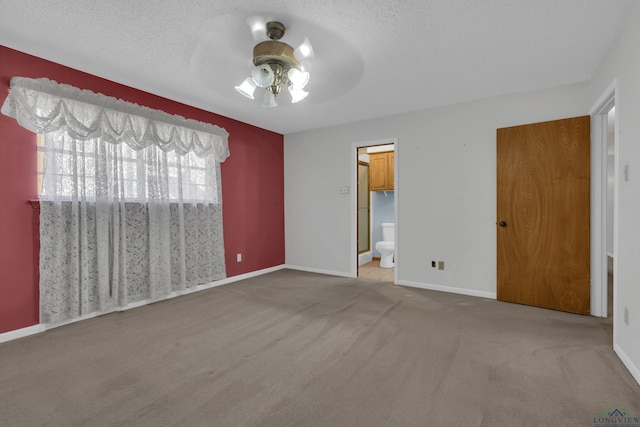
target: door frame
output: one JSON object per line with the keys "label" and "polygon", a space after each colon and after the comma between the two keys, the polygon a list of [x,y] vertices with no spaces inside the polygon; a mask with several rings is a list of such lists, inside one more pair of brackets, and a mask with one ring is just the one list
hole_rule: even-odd
{"label": "door frame", "polygon": [[[617,79],[614,79],[589,111],[591,118],[591,150],[592,154],[591,163],[592,172],[591,189],[591,279],[591,315],[601,317],[607,317],[608,305],[608,294],[607,225],[607,152],[607,115],[612,106],[616,106],[614,138],[614,171],[613,218],[614,225],[613,232],[613,315],[616,311],[617,289],[616,283],[617,279],[618,206],[619,176],[618,136],[619,128],[618,123],[619,111],[616,105]],[[614,343],[616,330],[614,326]]]}
{"label": "door frame", "polygon": [[[357,155],[358,148],[379,145],[394,144],[394,208],[395,224],[394,277],[394,284],[398,283],[399,261],[399,241],[398,236],[399,227],[398,214],[399,192],[399,171],[398,167],[399,159],[399,142],[397,137],[383,139],[355,142],[351,146],[351,188],[357,189],[357,164],[358,160]],[[357,278],[358,261],[357,240],[357,191],[354,191],[351,200],[350,218],[351,244],[350,252],[351,262],[351,277]],[[371,241],[372,250],[375,243]]]}

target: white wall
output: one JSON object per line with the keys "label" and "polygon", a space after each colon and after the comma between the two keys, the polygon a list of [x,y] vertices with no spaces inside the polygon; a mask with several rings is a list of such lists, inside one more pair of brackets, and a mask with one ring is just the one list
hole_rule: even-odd
{"label": "white wall", "polygon": [[[616,175],[618,192],[616,225],[618,229],[614,250],[615,257],[614,272],[614,348],[636,379],[640,383],[640,262],[640,161],[640,3],[637,2],[619,36],[610,49],[588,86],[590,104],[594,104],[615,78],[618,82],[616,97],[618,166]],[[625,306],[629,313],[629,325],[625,324],[623,317]],[[629,165],[629,181],[624,180],[624,165]]]}
{"label": "white wall", "polygon": [[[481,296],[496,297],[496,158],[496,128],[584,115],[588,112],[586,83],[527,93],[511,95],[295,134],[285,135],[285,210],[286,262],[288,266],[349,276],[351,269],[351,241],[356,235],[350,230],[353,189],[349,195],[339,194],[339,187],[351,184],[351,143],[397,137],[398,210],[397,225],[399,257],[397,265],[398,283],[441,289]],[[445,271],[439,271],[431,267],[431,260],[445,260]]]}

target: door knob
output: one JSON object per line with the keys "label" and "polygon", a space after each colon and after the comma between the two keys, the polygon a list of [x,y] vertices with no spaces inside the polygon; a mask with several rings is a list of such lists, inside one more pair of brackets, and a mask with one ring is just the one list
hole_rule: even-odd
{"label": "door knob", "polygon": [[506,227],[507,225],[508,224],[504,221],[501,221],[497,224],[501,227]]}

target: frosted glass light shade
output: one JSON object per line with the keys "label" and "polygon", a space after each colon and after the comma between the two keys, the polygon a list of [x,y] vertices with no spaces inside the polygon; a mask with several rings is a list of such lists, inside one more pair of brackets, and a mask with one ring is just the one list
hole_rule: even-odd
{"label": "frosted glass light shade", "polygon": [[274,73],[270,66],[266,64],[264,64],[255,67],[252,72],[252,77],[255,84],[259,87],[267,87],[272,85],[274,81]]}
{"label": "frosted glass light shade", "polygon": [[263,106],[266,107],[274,107],[278,105],[276,101],[276,96],[268,90],[266,90],[265,93],[263,100]]}
{"label": "frosted glass light shade", "polygon": [[295,68],[291,68],[288,72],[288,77],[294,88],[299,89],[303,89],[308,82],[310,77],[308,72],[303,72]]}
{"label": "frosted glass light shade", "polygon": [[254,99],[254,94],[256,87],[256,86],[252,78],[253,77],[247,77],[240,86],[235,86],[235,89],[240,93],[250,99]]}
{"label": "frosted glass light shade", "polygon": [[300,88],[295,88],[291,85],[288,89],[292,99],[291,103],[296,103],[306,98],[309,93]]}

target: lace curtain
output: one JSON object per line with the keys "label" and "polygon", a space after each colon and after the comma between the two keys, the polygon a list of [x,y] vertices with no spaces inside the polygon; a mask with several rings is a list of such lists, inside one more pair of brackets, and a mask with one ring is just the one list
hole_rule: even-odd
{"label": "lace curtain", "polygon": [[41,323],[55,324],[92,314],[109,312],[132,304],[162,299],[194,286],[224,278],[225,273],[219,165],[228,155],[227,132],[218,127],[175,116],[43,79],[13,78],[10,93],[2,108],[3,113],[16,118],[23,127],[45,135],[38,149],[42,154],[43,175],[40,224],[41,236],[40,265]]}

